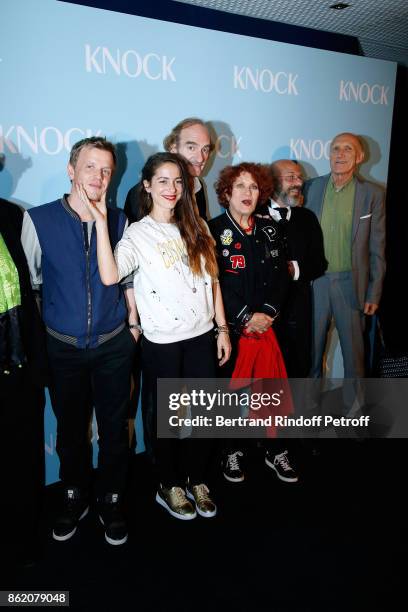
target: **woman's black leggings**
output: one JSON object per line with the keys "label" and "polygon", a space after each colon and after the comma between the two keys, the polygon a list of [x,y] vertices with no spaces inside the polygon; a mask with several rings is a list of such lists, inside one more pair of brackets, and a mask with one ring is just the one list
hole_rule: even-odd
{"label": "woman's black leggings", "polygon": [[[177,342],[164,344],[152,343],[143,336],[142,345],[143,379],[152,389],[153,405],[157,408],[157,378],[216,378],[215,363],[216,351],[213,330],[202,335]],[[166,488],[177,486],[184,487],[188,477],[191,485],[205,483],[206,471],[214,445],[211,439],[188,438],[182,439],[168,439],[164,438],[156,439],[156,447],[155,452],[159,482]]]}

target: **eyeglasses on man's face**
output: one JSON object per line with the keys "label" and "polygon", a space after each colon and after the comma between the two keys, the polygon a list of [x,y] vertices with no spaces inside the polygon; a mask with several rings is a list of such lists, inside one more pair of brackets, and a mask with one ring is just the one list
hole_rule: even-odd
{"label": "eyeglasses on man's face", "polygon": [[292,173],[290,174],[285,174],[281,175],[281,179],[285,179],[287,182],[294,183],[296,182],[303,183],[303,178],[301,175],[297,175]]}

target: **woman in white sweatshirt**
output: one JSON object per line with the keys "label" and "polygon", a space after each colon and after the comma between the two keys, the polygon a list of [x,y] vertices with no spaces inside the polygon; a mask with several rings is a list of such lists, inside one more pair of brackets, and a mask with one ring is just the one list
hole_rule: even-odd
{"label": "woman in white sweatshirt", "polygon": [[[116,247],[114,256],[110,245],[105,202],[95,203],[89,200],[83,188],[79,186],[79,193],[87,203],[96,221],[99,272],[103,283],[110,286],[134,271],[134,291],[144,337],[142,344],[143,367],[152,387],[155,402],[157,406],[157,378],[215,378],[215,354],[213,328],[214,317],[218,327],[217,351],[221,366],[228,360],[231,350],[219,283],[214,242],[204,222],[199,216],[192,194],[193,190],[186,162],[178,155],[170,153],[157,153],[148,159],[142,171],[140,198],[143,218],[129,227]],[[197,511],[203,517],[214,517],[217,511],[205,482],[205,470],[211,451],[211,441],[193,439],[161,439],[157,440],[156,452],[159,481],[156,499],[174,517],[185,520],[194,519]]]}

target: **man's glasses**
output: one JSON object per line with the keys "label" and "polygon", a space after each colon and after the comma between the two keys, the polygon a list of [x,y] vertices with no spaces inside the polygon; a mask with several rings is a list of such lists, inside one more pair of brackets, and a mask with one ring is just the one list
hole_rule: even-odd
{"label": "man's glasses", "polygon": [[287,181],[292,183],[297,182],[303,183],[303,177],[300,175],[291,174],[287,174],[285,175],[281,175],[281,178],[285,179]]}

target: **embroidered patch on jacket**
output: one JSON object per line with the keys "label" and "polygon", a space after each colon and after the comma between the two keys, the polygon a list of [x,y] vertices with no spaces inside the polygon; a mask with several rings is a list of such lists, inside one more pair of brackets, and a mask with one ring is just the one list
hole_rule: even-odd
{"label": "embroidered patch on jacket", "polygon": [[231,255],[230,260],[232,264],[232,268],[234,269],[239,268],[244,269],[246,266],[245,258],[244,255]]}
{"label": "embroidered patch on jacket", "polygon": [[228,229],[224,229],[223,233],[220,235],[221,243],[225,246],[229,246],[232,242],[233,238],[232,234],[232,230]]}
{"label": "embroidered patch on jacket", "polygon": [[234,244],[234,248],[238,250],[240,250],[242,246],[240,242],[238,242]]}
{"label": "embroidered patch on jacket", "polygon": [[228,257],[229,253],[229,250],[225,249],[222,251],[222,255],[225,257]]}
{"label": "embroidered patch on jacket", "polygon": [[277,231],[274,227],[270,226],[265,226],[267,227],[263,227],[262,230],[266,235],[271,243],[275,238],[276,237]]}
{"label": "embroidered patch on jacket", "polygon": [[279,254],[279,252],[276,248],[275,250],[271,250],[270,252],[272,257],[277,257]]}

